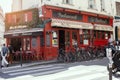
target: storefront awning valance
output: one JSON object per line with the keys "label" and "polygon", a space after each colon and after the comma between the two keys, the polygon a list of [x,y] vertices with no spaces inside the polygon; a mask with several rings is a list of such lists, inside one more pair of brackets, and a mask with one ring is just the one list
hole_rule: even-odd
{"label": "storefront awning valance", "polygon": [[17,29],[9,30],[4,33],[4,36],[9,35],[18,36],[19,34],[24,35],[33,35],[31,34],[35,32],[39,32],[43,31],[43,28],[32,28],[30,29]]}
{"label": "storefront awning valance", "polygon": [[51,26],[56,27],[60,27],[69,28],[82,29],[93,29],[93,25],[90,23],[79,22],[66,20],[54,19],[52,19],[52,21]]}
{"label": "storefront awning valance", "polygon": [[99,30],[108,31],[113,31],[113,27],[108,25],[104,25],[96,24],[93,26],[95,26],[95,30]]}

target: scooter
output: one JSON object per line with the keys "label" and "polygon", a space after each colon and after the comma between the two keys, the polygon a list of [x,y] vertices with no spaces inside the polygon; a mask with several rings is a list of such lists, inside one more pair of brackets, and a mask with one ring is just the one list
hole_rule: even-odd
{"label": "scooter", "polygon": [[[112,61],[113,59],[112,68],[112,73],[114,74],[118,72],[120,72],[120,51],[116,51],[113,55]],[[108,65],[107,68],[108,72],[110,69]]]}

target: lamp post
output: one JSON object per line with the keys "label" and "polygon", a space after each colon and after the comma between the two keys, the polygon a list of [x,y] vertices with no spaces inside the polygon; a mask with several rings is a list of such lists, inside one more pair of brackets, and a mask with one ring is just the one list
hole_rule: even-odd
{"label": "lamp post", "polygon": [[22,48],[20,48],[20,64],[22,68]]}

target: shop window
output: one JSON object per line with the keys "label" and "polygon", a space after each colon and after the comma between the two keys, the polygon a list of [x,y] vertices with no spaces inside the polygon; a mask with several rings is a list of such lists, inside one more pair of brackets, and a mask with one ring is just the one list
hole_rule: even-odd
{"label": "shop window", "polygon": [[83,30],[83,38],[87,40],[89,39],[90,35],[89,36],[89,31],[87,30]]}
{"label": "shop window", "polygon": [[52,46],[57,47],[58,47],[58,32],[57,31],[53,31],[52,34]]}
{"label": "shop window", "polygon": [[26,39],[24,37],[23,42],[23,50],[26,50]]}
{"label": "shop window", "polygon": [[105,39],[108,39],[108,34],[106,32],[105,37]]}
{"label": "shop window", "polygon": [[48,31],[46,34],[46,46],[49,47],[50,47],[50,33]]}
{"label": "shop window", "polygon": [[99,30],[97,33],[97,36],[98,34],[97,38],[100,39],[100,36],[101,34]]}
{"label": "shop window", "polygon": [[81,33],[80,38],[80,44],[83,44],[83,35]]}
{"label": "shop window", "polygon": [[110,32],[106,32],[105,35],[105,39],[109,39],[110,35]]}
{"label": "shop window", "polygon": [[96,31],[94,31],[93,39],[94,38],[95,39],[97,35],[96,36]]}
{"label": "shop window", "polygon": [[23,49],[26,50],[30,50],[30,38],[24,38],[23,41]]}
{"label": "shop window", "polygon": [[36,37],[32,37],[32,42],[31,40],[32,44],[32,47],[36,47],[37,45],[37,38]]}
{"label": "shop window", "polygon": [[30,38],[27,38],[26,41],[26,46],[27,50],[30,50]]}
{"label": "shop window", "polygon": [[77,45],[77,33],[76,32],[72,32],[72,44],[73,46]]}
{"label": "shop window", "polygon": [[69,46],[70,44],[70,33],[71,32],[67,31],[65,37],[66,38],[65,41],[66,46]]}
{"label": "shop window", "polygon": [[40,34],[40,46],[43,47],[44,45],[44,35],[43,34],[44,33]]}
{"label": "shop window", "polygon": [[83,30],[83,43],[84,45],[88,45],[89,43],[90,35],[89,30]]}
{"label": "shop window", "polygon": [[103,32],[101,32],[101,38],[104,39],[105,39],[105,33]]}

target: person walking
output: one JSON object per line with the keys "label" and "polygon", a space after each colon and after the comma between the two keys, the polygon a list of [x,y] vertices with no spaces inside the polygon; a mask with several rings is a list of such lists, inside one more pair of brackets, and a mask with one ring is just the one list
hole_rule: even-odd
{"label": "person walking", "polygon": [[13,49],[11,45],[8,45],[9,53],[9,58],[8,59],[10,64],[14,63],[13,62],[13,57],[14,59],[13,55],[14,57],[13,53]]}
{"label": "person walking", "polygon": [[7,47],[6,47],[4,43],[3,46],[1,50],[2,61],[1,68],[7,66],[8,68],[8,61],[6,59],[7,55],[9,51]]}

